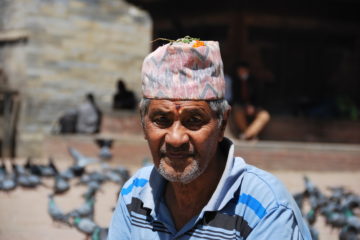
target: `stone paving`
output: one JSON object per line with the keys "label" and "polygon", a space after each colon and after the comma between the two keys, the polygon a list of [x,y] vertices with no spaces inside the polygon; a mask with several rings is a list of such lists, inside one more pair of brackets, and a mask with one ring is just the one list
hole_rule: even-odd
{"label": "stone paving", "polygon": [[[261,163],[256,159],[268,156],[266,164],[260,164],[261,167],[272,172],[287,186],[292,194],[303,190],[303,176],[306,175],[327,194],[327,186],[344,186],[360,195],[360,164],[357,146],[350,146],[332,145],[330,149],[328,145],[318,145],[314,144],[307,147],[300,144],[295,144],[263,142],[243,143],[236,142],[236,151],[254,164]],[[30,240],[34,239],[43,240],[52,239],[56,240],[69,239],[85,239],[85,236],[75,229],[53,223],[47,213],[47,195],[51,192],[51,188],[41,186],[34,190],[28,190],[19,188],[9,193],[0,192],[0,240]],[[109,163],[114,164],[120,164],[128,168],[133,173],[142,165],[143,159],[150,156],[145,140],[138,136],[127,136],[126,138],[117,140],[114,147],[114,159]],[[87,155],[94,156],[97,152],[97,147],[92,143],[92,139],[80,137],[58,138],[53,139],[43,146],[47,153],[51,153],[60,169],[64,169],[72,163],[66,151],[68,145],[76,147]],[[95,221],[103,227],[108,226],[119,189],[115,184],[106,183],[97,195],[95,215]],[[73,180],[71,190],[67,193],[54,199],[65,212],[77,207],[82,203],[81,194],[85,191],[84,187],[78,186],[74,187],[75,182]],[[316,223],[316,227],[320,232],[321,239],[332,240],[338,239],[338,232],[325,225],[324,219],[320,218]],[[277,169],[280,163],[274,163],[276,156],[284,158],[292,152],[299,158],[301,150],[309,158],[303,157],[296,161],[296,157],[288,159],[290,163],[284,163]],[[343,163],[337,162],[336,157],[331,158],[331,152],[343,160]],[[44,182],[52,187],[53,179],[49,179]],[[34,159],[45,163],[47,159]],[[311,156],[317,156],[320,158],[311,160]],[[17,159],[20,164],[24,159]],[[256,152],[262,153],[255,157]],[[326,158],[330,158],[328,165]],[[89,168],[96,168],[95,164]],[[338,163],[339,168],[335,169]]]}

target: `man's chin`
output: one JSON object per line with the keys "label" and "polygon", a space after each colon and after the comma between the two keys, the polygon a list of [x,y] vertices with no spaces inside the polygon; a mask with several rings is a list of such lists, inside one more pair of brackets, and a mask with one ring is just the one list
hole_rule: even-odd
{"label": "man's chin", "polygon": [[175,164],[170,160],[171,161],[167,161],[163,158],[160,162],[159,166],[157,168],[158,172],[166,179],[171,182],[177,182],[185,184],[189,183],[197,178],[201,173],[200,167],[197,161],[195,160],[188,162],[189,159],[184,159],[184,161],[178,162]]}
{"label": "man's chin", "polygon": [[188,158],[190,157],[184,158],[173,158],[165,157],[161,159],[160,162],[165,169],[171,172],[174,172],[180,174],[187,170],[186,169],[190,167],[191,169],[192,162],[195,161],[193,158]]}

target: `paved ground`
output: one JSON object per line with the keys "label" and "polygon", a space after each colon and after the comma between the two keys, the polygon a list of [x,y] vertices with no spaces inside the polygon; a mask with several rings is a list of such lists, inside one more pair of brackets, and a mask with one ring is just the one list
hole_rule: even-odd
{"label": "paved ground", "polygon": [[[35,190],[18,189],[9,193],[0,192],[0,240],[30,240],[34,239],[41,240],[85,239],[84,235],[74,229],[53,223],[47,213],[47,196],[52,190],[44,187],[40,187]],[[263,167],[273,173],[281,179],[289,189],[293,193],[303,190],[303,178],[305,174],[311,178],[313,182],[326,192],[327,186],[344,186],[350,190],[360,194],[360,174],[359,161],[355,161],[356,146],[351,146],[346,150],[334,147],[339,155],[335,155],[345,160],[341,163],[329,154],[330,150],[326,146],[319,149],[307,148],[308,154],[317,154],[321,158],[314,160],[316,167],[306,166],[312,163],[310,158],[300,158],[300,162],[293,158],[291,163],[277,162],[270,159]],[[126,141],[116,143],[115,157],[112,164],[120,164],[127,167],[133,172],[140,167],[144,158],[149,156],[146,144],[137,137],[133,138],[128,137]],[[116,196],[119,189],[115,184],[106,183],[97,196],[95,219],[100,226],[108,226],[112,214],[111,209],[115,206]],[[45,146],[47,152],[53,152],[57,165],[63,169],[72,163],[66,153],[66,145],[76,146],[91,156],[97,152],[96,145],[90,146],[90,140],[81,140],[68,139],[66,143],[58,139],[51,144]],[[245,158],[250,158],[253,163],[257,162],[256,157],[250,153],[261,152],[260,157],[273,156],[274,152],[280,156],[291,152],[298,156],[305,148],[298,148],[294,145],[284,145],[283,150],[279,152],[279,146],[271,146],[271,144],[256,143],[259,148],[251,150],[255,143],[238,144],[237,152],[249,155]],[[85,191],[85,187],[73,186],[69,192],[55,199],[59,205],[65,212],[82,205],[81,194]],[[323,219],[319,219],[316,226],[320,231],[321,239],[332,240],[338,239],[337,232],[324,225]],[[52,187],[52,180],[48,179],[45,183]],[[325,158],[320,162],[322,156],[330,158],[328,163]],[[339,164],[340,171],[336,171],[336,164]],[[344,151],[351,154],[346,155]],[[45,158],[40,160],[44,162]],[[323,155],[318,152],[322,151]],[[275,166],[283,166],[278,168]]]}

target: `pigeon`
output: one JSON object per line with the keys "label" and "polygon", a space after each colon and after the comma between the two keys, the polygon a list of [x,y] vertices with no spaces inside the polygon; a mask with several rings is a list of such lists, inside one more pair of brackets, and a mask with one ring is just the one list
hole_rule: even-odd
{"label": "pigeon", "polygon": [[359,236],[358,233],[360,232],[355,231],[357,230],[353,228],[348,226],[346,226],[342,228],[339,234],[339,240],[359,240]]}
{"label": "pigeon", "polygon": [[101,183],[105,181],[106,179],[105,175],[97,171],[93,171],[93,172],[83,175],[80,179],[78,184],[87,184],[92,181],[95,181]]}
{"label": "pigeon", "polygon": [[96,227],[94,231],[91,236],[91,240],[106,240],[108,236],[108,228],[106,228]]}
{"label": "pigeon", "polygon": [[313,225],[315,223],[316,219],[316,210],[315,212],[312,208],[305,216],[306,219],[309,224],[309,225]]}
{"label": "pigeon", "polygon": [[82,167],[82,168],[87,166],[88,165],[92,163],[98,162],[98,160],[93,158],[87,157],[80,153],[79,151],[72,147],[69,147],[68,150],[71,156],[73,157],[74,161],[74,166],[78,167]]}
{"label": "pigeon", "polygon": [[14,173],[21,175],[25,175],[27,172],[25,168],[24,167],[17,164],[13,162],[11,164],[14,171]]}
{"label": "pigeon", "polygon": [[17,183],[16,178],[14,174],[10,174],[3,180],[1,188],[3,191],[7,191],[7,192],[12,190],[16,188],[17,187]]}
{"label": "pigeon", "polygon": [[294,196],[300,207],[304,198],[308,199],[311,209],[304,217],[305,221],[309,224],[309,228],[313,239],[318,240],[319,236],[318,232],[312,226],[316,220],[317,214],[319,213],[325,217],[326,223],[332,227],[340,229],[339,236],[340,240],[360,240],[360,219],[357,215],[358,209],[360,206],[360,196],[354,194],[348,191],[343,187],[333,187],[329,188],[331,192],[329,197],[325,196],[308,178],[304,176],[305,187],[305,191]]}
{"label": "pigeon", "polygon": [[319,233],[313,226],[309,226],[310,233],[312,238],[312,240],[319,240]]}
{"label": "pigeon", "polygon": [[350,209],[359,208],[360,206],[360,196],[359,196],[352,194],[348,194],[348,195],[343,197],[340,204],[342,209]]}
{"label": "pigeon", "polygon": [[53,188],[55,194],[60,194],[65,192],[69,190],[70,189],[70,185],[66,179],[61,176],[57,168],[53,162],[52,160],[49,164],[49,165],[54,173],[55,175],[55,179]]}
{"label": "pigeon", "polygon": [[353,227],[351,228],[356,229],[357,232],[360,233],[360,218],[355,216],[350,216],[347,218],[347,222],[348,226]]}
{"label": "pigeon", "polygon": [[130,177],[130,174],[128,170],[128,169],[125,168],[121,166],[116,166],[118,167],[112,168],[112,171],[116,172],[118,174],[122,177],[123,181],[124,184]]}
{"label": "pigeon", "polygon": [[103,139],[97,138],[99,139],[95,139],[96,144],[100,147],[100,150],[99,155],[100,159],[104,160],[108,160],[112,158],[111,147],[112,149],[113,139]]}
{"label": "pigeon", "polygon": [[120,176],[117,172],[110,170],[107,171],[106,170],[104,174],[106,179],[110,181],[114,182],[120,185],[123,185],[124,183],[124,181],[121,175]]}
{"label": "pigeon", "polygon": [[12,163],[12,165],[13,171],[16,177],[18,184],[23,187],[28,188],[34,188],[40,184],[42,183],[40,178],[38,176],[32,175],[28,172],[23,167],[18,165],[14,163]]}
{"label": "pigeon", "polygon": [[76,217],[74,219],[74,224],[77,229],[81,232],[89,236],[93,234],[96,228],[98,228],[97,224],[95,222],[88,218],[84,218]]}
{"label": "pigeon", "polygon": [[54,193],[59,194],[63,193],[69,190],[70,189],[70,185],[66,179],[61,176],[57,174],[55,177],[54,187]]}
{"label": "pigeon", "polygon": [[28,174],[28,180],[30,184],[34,186],[43,185],[45,186],[41,180],[42,179],[38,176],[30,174],[29,176]]}
{"label": "pigeon", "polygon": [[311,182],[307,176],[304,176],[305,189],[305,193],[309,196],[310,195],[316,195],[318,191],[318,188]]}
{"label": "pigeon", "polygon": [[68,214],[71,217],[77,217],[93,219],[94,213],[94,206],[95,202],[94,198],[88,198],[83,205],[76,209],[72,211]]}
{"label": "pigeon", "polygon": [[100,184],[99,183],[95,181],[92,181],[87,184],[88,188],[87,190],[82,196],[86,199],[94,198],[94,197],[96,193],[100,188]]}
{"label": "pigeon", "polygon": [[144,167],[151,166],[153,165],[152,161],[147,157],[145,157],[142,162],[142,166]]}
{"label": "pigeon", "polygon": [[47,197],[49,197],[48,206],[48,212],[51,217],[53,220],[54,221],[64,223],[70,226],[71,226],[70,222],[69,221],[69,215],[63,213],[56,204],[54,199],[54,195],[52,194],[51,194]]}
{"label": "pigeon", "polygon": [[56,168],[53,162],[53,160],[50,156],[49,160],[48,165],[39,165],[41,173],[41,176],[46,177],[51,177],[55,176],[56,172]]}
{"label": "pigeon", "polygon": [[41,169],[42,168],[37,165],[32,163],[32,158],[30,157],[28,157],[26,162],[24,166],[26,170],[27,169],[31,174],[38,176],[41,176],[42,174]]}
{"label": "pigeon", "polygon": [[17,184],[17,182],[16,175],[13,173],[9,173],[6,168],[5,164],[3,163],[0,169],[2,177],[2,179],[0,182],[0,189],[4,191],[8,192],[16,188]]}
{"label": "pigeon", "polygon": [[116,182],[120,181],[116,179],[118,179],[118,177],[114,177],[114,180],[113,177],[108,175],[107,172],[113,172],[109,175],[111,175],[114,173],[121,177],[122,181],[122,182],[126,182],[130,177],[129,171],[125,168],[121,166],[111,167],[109,164],[102,162],[101,165],[103,171],[108,180]]}
{"label": "pigeon", "polygon": [[8,192],[15,189],[17,185],[17,181],[16,176],[14,172],[10,173],[8,172],[4,163],[4,161],[1,167],[1,171],[3,175],[3,179],[0,183],[1,187],[1,190]]}
{"label": "pigeon", "polygon": [[6,175],[6,167],[4,162],[3,161],[0,167],[0,183],[5,179]]}
{"label": "pigeon", "polygon": [[70,167],[65,170],[59,173],[59,175],[63,178],[67,180],[73,179],[75,177],[75,173],[73,167]]}
{"label": "pigeon", "polygon": [[338,228],[340,228],[346,225],[347,221],[346,216],[340,213],[335,212],[328,214],[326,217],[326,222],[332,226]]}

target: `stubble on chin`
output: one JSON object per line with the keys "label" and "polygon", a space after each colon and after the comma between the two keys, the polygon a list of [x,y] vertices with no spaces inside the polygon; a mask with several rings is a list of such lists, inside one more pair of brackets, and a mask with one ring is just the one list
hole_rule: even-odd
{"label": "stubble on chin", "polygon": [[180,183],[187,184],[194,180],[201,175],[203,171],[201,168],[199,163],[197,159],[193,159],[187,166],[184,166],[180,168],[174,169],[174,167],[169,164],[167,159],[161,158],[160,161],[158,168],[157,166],[157,171],[167,180],[171,182],[176,182]]}

